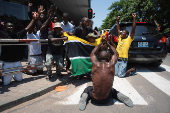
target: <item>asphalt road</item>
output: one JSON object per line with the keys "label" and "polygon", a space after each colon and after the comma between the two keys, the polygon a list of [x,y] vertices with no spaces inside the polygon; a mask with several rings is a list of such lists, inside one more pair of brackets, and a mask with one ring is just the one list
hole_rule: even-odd
{"label": "asphalt road", "polygon": [[136,75],[124,78],[117,78],[116,76],[113,85],[114,88],[131,98],[134,104],[134,105],[133,109],[128,107],[122,103],[117,101],[118,100],[112,100],[106,105],[95,105],[93,104],[89,101],[85,110],[83,111],[79,111],[78,104],[80,97],[80,96],[83,91],[85,87],[92,85],[92,82],[88,80],[85,78],[81,80],[75,80],[71,82],[66,85],[68,87],[65,91],[61,92],[52,91],[40,97],[30,101],[24,103],[13,108],[9,109],[3,112],[16,113],[70,113],[76,113],[80,112],[91,113],[114,113],[112,112],[119,113],[170,113],[170,54],[168,54],[166,59],[164,60],[163,65],[157,68],[150,67],[146,65],[133,64],[133,66],[137,67],[137,73]]}

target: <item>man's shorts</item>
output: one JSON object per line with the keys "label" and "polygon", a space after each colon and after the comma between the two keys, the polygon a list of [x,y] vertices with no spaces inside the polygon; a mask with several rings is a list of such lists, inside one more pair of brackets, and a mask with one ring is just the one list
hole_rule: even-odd
{"label": "man's shorts", "polygon": [[129,61],[117,61],[117,62],[115,66],[115,76],[117,76],[121,78],[125,76],[127,67],[127,62]]}
{"label": "man's shorts", "polygon": [[47,54],[46,57],[46,64],[45,65],[47,66],[47,70],[51,69],[51,67],[54,61],[55,61],[58,66],[58,71],[62,71],[64,65],[63,60],[63,59],[62,55],[55,55]]}

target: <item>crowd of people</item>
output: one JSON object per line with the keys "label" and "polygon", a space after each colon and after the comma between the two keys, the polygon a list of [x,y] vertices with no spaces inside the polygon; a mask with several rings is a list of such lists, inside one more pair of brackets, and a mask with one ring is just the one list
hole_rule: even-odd
{"label": "crowd of people", "polygon": [[9,17],[7,14],[3,14],[2,17],[0,14],[0,29],[1,31],[5,31],[5,26],[7,22],[12,22],[15,26],[16,30],[15,28],[16,31],[15,32],[21,31],[23,29],[28,25],[29,21],[30,20],[25,20],[19,19],[14,16],[10,15]]}
{"label": "crowd of people", "polygon": [[[78,37],[91,43],[95,43],[96,39],[101,37],[99,33],[95,30],[88,26],[88,21],[89,21],[87,17],[83,17],[78,28],[73,25],[73,21],[69,22],[69,17],[68,13],[63,13],[62,22],[58,22],[58,19],[56,15],[57,7],[51,6],[46,17],[43,13],[44,11],[43,5],[38,7],[38,12],[30,12],[30,8],[33,4],[29,2],[28,9],[28,14],[31,21],[24,27],[25,25],[19,25],[19,29],[15,30],[15,25],[20,21],[18,20],[14,21],[6,20],[7,17],[10,18],[5,14],[1,20],[0,39],[22,39],[25,37],[28,39],[44,39],[48,38],[48,46],[43,46],[38,42],[31,42],[29,46],[29,54],[30,56],[28,60],[29,64],[33,66],[38,63],[43,63],[43,55],[45,56],[45,63],[47,70],[47,74],[46,79],[49,80],[52,76],[52,72],[51,68],[55,61],[57,75],[61,75],[61,72],[64,66],[64,58],[66,57],[67,64],[66,65],[66,69],[67,73],[71,73],[69,69],[71,64],[71,63],[66,53],[65,49],[63,45],[64,41],[68,39],[68,37],[63,35],[64,31],[69,35]],[[92,50],[90,57],[93,65],[92,70],[92,78],[93,86],[87,87],[84,91],[81,97],[79,104],[79,109],[84,110],[86,106],[88,100],[91,99],[97,103],[104,103],[109,102],[110,98],[114,98],[120,100],[130,107],[133,107],[133,102],[126,96],[112,88],[114,79],[114,76],[123,77],[130,75],[134,75],[136,70],[135,68],[131,68],[131,69],[127,71],[128,53],[129,48],[134,38],[135,29],[136,25],[136,14],[132,12],[133,21],[132,30],[130,34],[127,30],[120,31],[119,20],[120,16],[117,17],[117,26],[119,41],[117,47],[114,44],[112,40],[112,36],[109,36],[108,39],[104,36],[102,36],[101,43]],[[2,68],[3,69],[13,68],[22,66],[21,61],[23,57],[24,50],[22,46],[14,45],[12,46],[1,46],[1,55],[0,59],[3,63]],[[17,81],[22,81],[22,70],[20,73],[16,73],[4,76],[1,76],[3,86],[10,84],[12,77]],[[33,75],[34,74],[43,74],[43,68],[39,68],[27,71],[25,73]],[[44,55],[42,52],[43,47],[47,48],[44,53]],[[9,70],[5,70],[1,73],[7,72]],[[17,43],[11,43],[9,44],[19,44]],[[16,18],[11,17],[12,20]],[[98,55],[98,60],[96,55]]]}

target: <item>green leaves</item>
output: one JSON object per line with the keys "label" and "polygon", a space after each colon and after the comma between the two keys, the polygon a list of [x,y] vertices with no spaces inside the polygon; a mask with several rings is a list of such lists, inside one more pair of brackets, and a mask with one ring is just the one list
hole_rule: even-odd
{"label": "green leaves", "polygon": [[108,15],[104,21],[103,19],[103,25],[102,23],[101,29],[111,28],[116,22],[117,16],[121,16],[120,21],[123,22],[130,22],[132,21],[132,17],[131,15],[134,11],[137,15],[136,21],[146,21],[148,18],[153,24],[155,19],[161,26],[161,30],[159,31],[164,32],[165,28],[167,33],[170,27],[170,9],[169,5],[170,3],[167,3],[170,1],[164,0],[121,0],[113,3],[112,4],[108,9],[109,10],[111,10],[109,14]]}

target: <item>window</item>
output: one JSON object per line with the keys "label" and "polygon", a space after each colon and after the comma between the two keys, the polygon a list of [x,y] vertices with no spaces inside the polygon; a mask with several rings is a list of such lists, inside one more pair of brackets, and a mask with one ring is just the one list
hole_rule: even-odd
{"label": "window", "polygon": [[[144,33],[148,34],[146,33],[148,33],[152,35],[158,34],[160,32],[158,31],[157,31],[155,27],[147,25],[137,25],[135,31],[135,35],[142,35]],[[125,26],[120,28],[122,29],[120,30],[125,30],[125,29],[129,31],[129,33],[131,33],[132,27],[133,26]]]}

